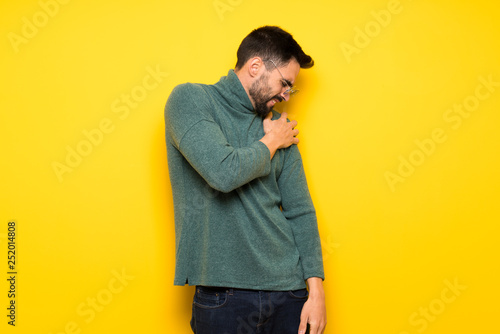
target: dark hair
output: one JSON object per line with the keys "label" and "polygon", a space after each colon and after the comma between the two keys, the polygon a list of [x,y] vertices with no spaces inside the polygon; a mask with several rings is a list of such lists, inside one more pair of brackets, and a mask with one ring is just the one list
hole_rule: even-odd
{"label": "dark hair", "polygon": [[264,26],[254,30],[244,38],[239,47],[237,53],[237,62],[235,68],[237,70],[241,68],[250,59],[257,56],[265,60],[272,59],[278,67],[286,66],[293,58],[298,62],[301,68],[310,68],[314,65],[314,61],[309,55],[305,54],[299,44],[294,40],[293,36],[279,27],[275,26]]}

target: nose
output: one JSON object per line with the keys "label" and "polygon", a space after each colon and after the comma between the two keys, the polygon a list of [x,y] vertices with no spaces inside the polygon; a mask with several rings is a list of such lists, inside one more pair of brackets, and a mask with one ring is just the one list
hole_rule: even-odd
{"label": "nose", "polygon": [[286,101],[288,101],[290,98],[290,94],[287,92],[285,91],[279,95]]}

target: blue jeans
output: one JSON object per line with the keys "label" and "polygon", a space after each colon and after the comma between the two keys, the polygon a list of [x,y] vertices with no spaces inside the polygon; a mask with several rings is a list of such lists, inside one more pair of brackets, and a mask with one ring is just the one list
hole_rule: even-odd
{"label": "blue jeans", "polygon": [[307,289],[288,291],[263,291],[226,288],[197,286],[194,294],[191,324],[192,331],[196,334],[255,334],[259,333],[266,334],[297,334],[300,321],[301,310],[308,296]]}

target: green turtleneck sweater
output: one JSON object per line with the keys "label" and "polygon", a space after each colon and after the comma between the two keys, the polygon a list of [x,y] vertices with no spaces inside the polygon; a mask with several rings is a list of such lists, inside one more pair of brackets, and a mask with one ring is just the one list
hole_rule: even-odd
{"label": "green turtleneck sweater", "polygon": [[[315,211],[309,194],[300,154],[296,145],[277,151],[271,160],[269,148],[259,140],[264,136],[262,118],[256,114],[246,92],[234,71],[230,69],[229,74],[213,85],[194,84],[188,83],[175,87],[168,99],[165,110],[166,139],[169,173],[173,193],[176,241],[176,252],[175,285],[201,285],[266,290],[291,290],[305,287],[305,280],[310,277],[324,277],[320,242]],[[274,118],[278,118],[279,114],[273,110]]]}

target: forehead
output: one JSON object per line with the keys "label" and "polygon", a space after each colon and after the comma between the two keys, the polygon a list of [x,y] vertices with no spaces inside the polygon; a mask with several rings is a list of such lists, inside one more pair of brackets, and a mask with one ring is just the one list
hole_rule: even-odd
{"label": "forehead", "polygon": [[294,82],[294,81],[300,70],[300,66],[298,62],[294,59],[292,59],[287,65],[279,68],[280,71],[285,79]]}

